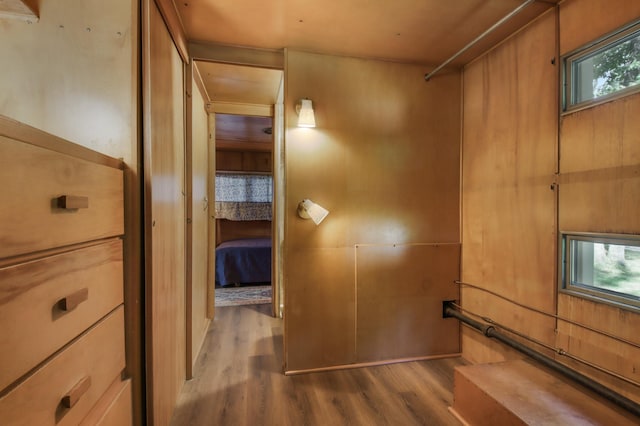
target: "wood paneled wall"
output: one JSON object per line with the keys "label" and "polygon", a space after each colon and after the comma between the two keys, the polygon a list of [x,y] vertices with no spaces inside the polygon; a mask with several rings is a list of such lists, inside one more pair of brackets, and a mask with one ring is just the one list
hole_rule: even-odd
{"label": "wood paneled wall", "polygon": [[[556,192],[550,187],[554,182],[557,163],[557,85],[558,67],[551,62],[556,56],[555,15],[552,11],[494,50],[466,67],[464,74],[464,99],[462,186],[462,280],[536,308],[550,312],[555,310],[556,219],[555,214]],[[548,343],[552,343],[555,322],[475,289],[463,288],[462,301],[465,308],[510,326]],[[463,354],[474,363],[492,361],[503,354],[496,354],[490,346],[465,327],[463,331]]]}
{"label": "wood paneled wall", "polygon": [[[640,234],[640,136],[640,93],[562,116],[560,122],[559,231]],[[560,7],[560,53],[565,54],[630,22],[640,18],[640,3],[632,1],[575,0],[564,2]],[[558,325],[558,346],[569,350],[572,354],[640,383],[640,349],[630,345],[560,321]],[[639,344],[640,314],[561,293],[558,303],[558,315]],[[613,388],[630,398],[640,402],[640,391],[637,387],[575,363],[574,367]]]}
{"label": "wood paneled wall", "polygon": [[[459,275],[459,197],[460,73],[444,72],[428,83],[424,81],[424,67],[289,51],[286,55],[285,84],[285,158],[286,184],[284,249],[285,345],[286,371],[293,371],[459,352],[457,326],[441,339],[434,341],[448,321],[441,319],[441,296],[455,297],[457,293],[452,281]],[[296,217],[296,206],[304,198],[309,198],[331,211],[320,226]],[[313,129],[296,128],[295,102],[306,97],[313,100],[317,126]],[[453,243],[438,246],[434,243]]]}
{"label": "wood paneled wall", "polygon": [[159,426],[169,424],[174,407],[185,379],[186,355],[185,328],[185,156],[184,97],[184,65],[155,4],[152,0],[145,0],[143,12],[143,78],[145,186],[145,262],[147,386],[147,423]]}
{"label": "wood paneled wall", "polygon": [[[464,73],[463,165],[462,204],[462,280],[507,297],[518,303],[564,317],[640,344],[637,333],[640,316],[628,311],[558,293],[558,231],[640,233],[637,201],[640,197],[640,178],[637,171],[640,167],[639,134],[640,95],[635,95],[562,116],[558,110],[560,92],[558,67],[551,64],[552,57],[559,66],[559,57],[640,17],[640,3],[621,0],[566,0],[554,11],[549,12],[486,55],[466,66]],[[639,382],[638,348],[567,323],[553,320],[477,289],[463,288],[462,306],[546,343]],[[463,332],[463,354],[473,362],[491,362],[520,356],[464,327]],[[558,356],[559,360],[636,400],[640,400],[637,387]]]}
{"label": "wood paneled wall", "polygon": [[136,422],[141,422],[143,368],[141,330],[141,262],[140,217],[141,205],[138,132],[139,84],[138,41],[139,23],[139,2],[130,0],[116,0],[108,2],[79,2],[71,0],[40,0],[28,2],[36,6],[39,19],[31,23],[21,19],[0,18],[0,76],[0,113],[39,129],[116,158],[122,158],[125,164],[125,234],[124,247],[127,372],[133,377],[134,415]]}

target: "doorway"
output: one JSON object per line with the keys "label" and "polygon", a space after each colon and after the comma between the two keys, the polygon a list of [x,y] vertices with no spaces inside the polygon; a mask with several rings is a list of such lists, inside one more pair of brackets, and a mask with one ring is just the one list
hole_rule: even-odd
{"label": "doorway", "polygon": [[[254,283],[264,284],[264,278],[249,277],[247,282],[233,279],[227,281],[215,266],[215,249],[229,240],[264,238],[269,240],[271,254],[266,260],[271,271],[269,280],[272,297],[272,309],[274,316],[280,316],[282,311],[282,282],[279,272],[280,250],[282,237],[283,215],[278,214],[278,198],[283,187],[283,168],[280,160],[283,134],[283,70],[197,60],[195,65],[208,101],[206,108],[209,118],[209,132],[213,139],[209,148],[215,152],[209,166],[215,176],[208,183],[210,188],[211,220],[209,268],[209,284],[211,291],[210,303],[215,305],[216,288],[240,287]],[[226,182],[242,180],[263,183],[265,179],[270,180],[271,190],[270,200],[247,201],[265,205],[252,205],[250,210],[260,207],[254,217],[238,210],[241,200],[220,200],[219,202],[234,202],[237,216],[229,218],[221,205],[215,204],[216,196],[215,182],[221,179]],[[216,307],[211,306],[210,312],[213,316]],[[270,215],[262,214],[268,210]]]}

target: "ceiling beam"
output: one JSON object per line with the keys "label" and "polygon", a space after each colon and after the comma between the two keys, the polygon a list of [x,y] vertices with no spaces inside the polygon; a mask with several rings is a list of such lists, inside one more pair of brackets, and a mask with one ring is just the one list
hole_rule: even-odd
{"label": "ceiling beam", "polygon": [[252,48],[238,47],[199,42],[189,42],[189,52],[192,58],[196,60],[242,65],[281,70],[284,69],[284,50],[278,50],[258,49]]}
{"label": "ceiling beam", "polygon": [[230,114],[250,116],[273,117],[273,105],[266,105],[242,103],[222,102],[212,102],[207,104],[206,108],[208,113]]}

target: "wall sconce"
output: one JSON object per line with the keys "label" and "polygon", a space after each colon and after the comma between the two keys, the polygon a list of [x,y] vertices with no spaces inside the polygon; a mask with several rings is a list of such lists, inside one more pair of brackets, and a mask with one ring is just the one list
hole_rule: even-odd
{"label": "wall sconce", "polygon": [[312,105],[312,101],[309,99],[301,99],[296,105],[296,112],[298,115],[298,127],[304,127],[311,128],[316,127],[314,112]]}
{"label": "wall sconce", "polygon": [[326,217],[329,213],[329,211],[317,204],[308,199],[305,199],[299,203],[298,207],[297,212],[300,217],[304,219],[311,219],[318,226]]}

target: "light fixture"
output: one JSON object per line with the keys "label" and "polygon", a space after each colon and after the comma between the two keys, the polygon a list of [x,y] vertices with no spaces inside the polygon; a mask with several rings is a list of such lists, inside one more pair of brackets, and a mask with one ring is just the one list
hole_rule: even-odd
{"label": "light fixture", "polygon": [[305,199],[299,203],[298,207],[297,212],[300,217],[304,219],[311,219],[318,226],[326,217],[330,212],[318,204],[317,204],[308,199]]}
{"label": "light fixture", "polygon": [[304,127],[311,128],[316,126],[314,112],[312,105],[312,101],[309,99],[301,99],[296,105],[296,111],[298,115],[298,127]]}

